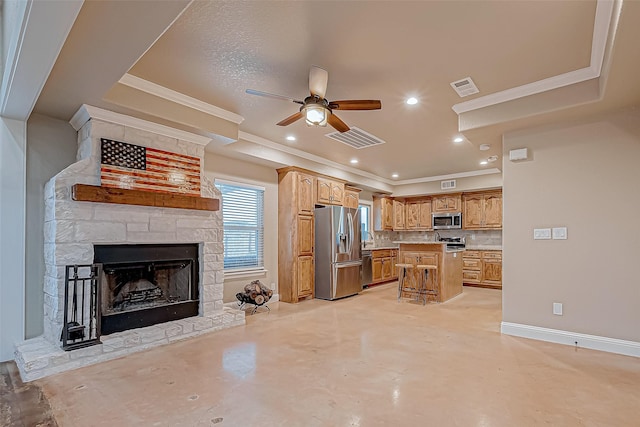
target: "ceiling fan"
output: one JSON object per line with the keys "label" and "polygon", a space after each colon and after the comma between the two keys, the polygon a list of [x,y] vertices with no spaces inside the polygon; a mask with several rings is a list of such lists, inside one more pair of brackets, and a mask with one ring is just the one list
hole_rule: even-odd
{"label": "ceiling fan", "polygon": [[300,110],[294,114],[277,123],[280,126],[287,126],[304,117],[308,126],[326,126],[327,123],[340,132],[345,132],[350,129],[348,125],[334,114],[332,110],[372,110],[381,109],[381,100],[352,100],[328,101],[325,96],[328,80],[328,72],[321,68],[312,65],[309,75],[309,90],[311,95],[307,97],[302,101],[285,96],[272,94],[247,88],[246,93],[261,96],[290,101],[301,105]]}

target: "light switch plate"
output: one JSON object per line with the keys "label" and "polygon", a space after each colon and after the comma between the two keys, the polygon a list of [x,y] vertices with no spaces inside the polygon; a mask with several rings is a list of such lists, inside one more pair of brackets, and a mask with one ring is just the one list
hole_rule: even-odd
{"label": "light switch plate", "polygon": [[567,227],[558,227],[552,229],[552,238],[555,239],[567,239]]}
{"label": "light switch plate", "polygon": [[551,229],[549,228],[544,228],[542,229],[534,229],[534,233],[533,238],[536,240],[544,240],[551,239]]}

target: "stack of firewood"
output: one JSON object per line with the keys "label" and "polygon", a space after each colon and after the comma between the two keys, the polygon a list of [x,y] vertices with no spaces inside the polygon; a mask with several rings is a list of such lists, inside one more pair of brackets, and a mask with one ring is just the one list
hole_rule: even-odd
{"label": "stack of firewood", "polygon": [[250,303],[259,306],[264,304],[269,301],[273,294],[273,291],[263,284],[258,280],[254,280],[249,284],[245,285],[244,292],[240,292],[235,295],[241,304]]}

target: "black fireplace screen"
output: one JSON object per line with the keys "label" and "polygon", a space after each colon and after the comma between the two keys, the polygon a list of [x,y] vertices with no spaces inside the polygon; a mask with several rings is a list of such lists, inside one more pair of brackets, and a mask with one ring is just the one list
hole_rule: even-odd
{"label": "black fireplace screen", "polygon": [[96,263],[102,263],[102,271],[100,279],[101,319],[102,334],[106,334],[155,324],[187,317],[196,316],[198,312],[198,245],[102,245],[94,247]]}

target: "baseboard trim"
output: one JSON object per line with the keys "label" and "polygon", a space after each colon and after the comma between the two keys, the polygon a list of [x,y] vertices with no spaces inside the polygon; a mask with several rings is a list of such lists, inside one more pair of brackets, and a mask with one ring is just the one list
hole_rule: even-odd
{"label": "baseboard trim", "polygon": [[577,341],[578,347],[603,351],[613,353],[636,357],[640,357],[640,342],[629,341],[618,339],[559,330],[521,324],[506,322],[501,322],[501,333],[509,335],[561,344],[575,346]]}

